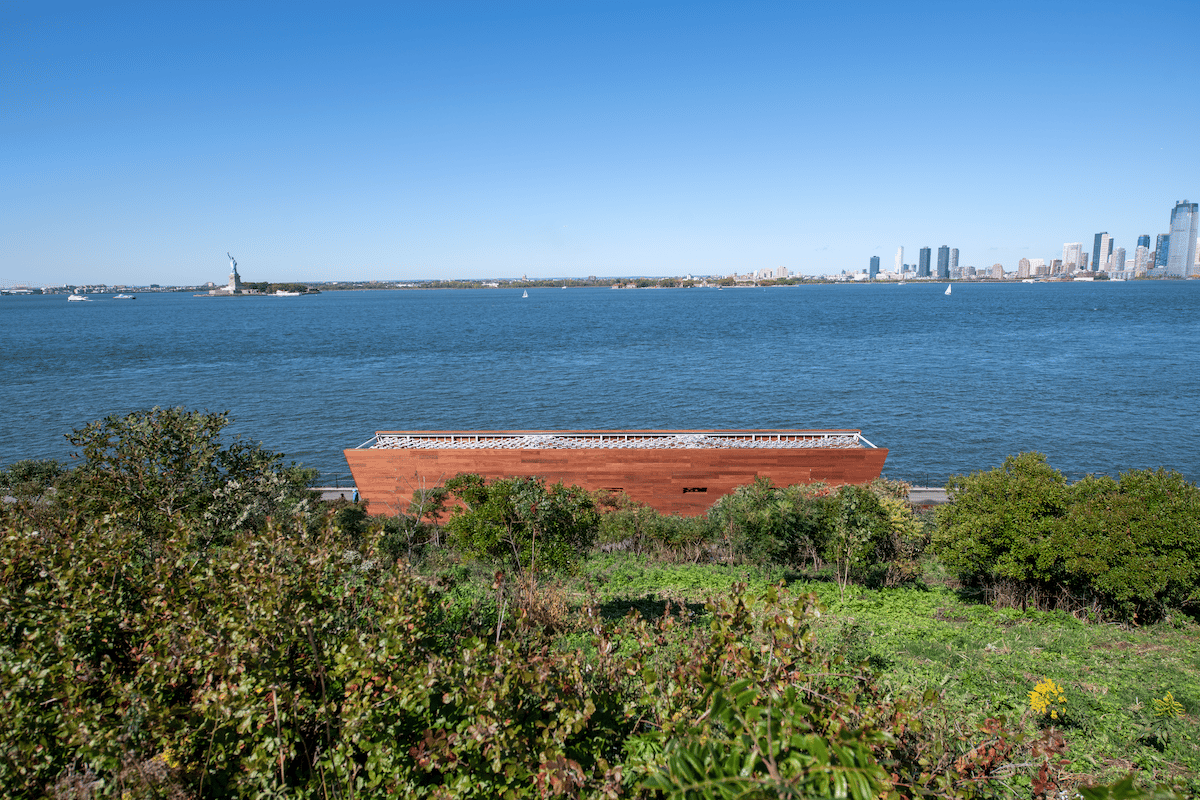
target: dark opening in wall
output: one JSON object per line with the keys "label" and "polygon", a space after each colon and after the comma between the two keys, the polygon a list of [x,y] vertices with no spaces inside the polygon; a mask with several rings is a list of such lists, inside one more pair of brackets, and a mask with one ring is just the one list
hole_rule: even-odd
{"label": "dark opening in wall", "polygon": [[684,494],[691,493],[707,493],[707,487],[684,487],[682,491]]}

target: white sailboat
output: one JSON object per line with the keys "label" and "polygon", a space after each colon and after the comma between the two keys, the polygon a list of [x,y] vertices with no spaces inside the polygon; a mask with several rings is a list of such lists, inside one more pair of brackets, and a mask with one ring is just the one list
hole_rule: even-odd
{"label": "white sailboat", "polygon": [[950,283],[948,284],[946,289],[944,293],[946,295],[951,295],[952,292]]}
{"label": "white sailboat", "polygon": [[524,298],[528,298],[528,294],[527,291],[523,291],[523,293],[522,297]]}

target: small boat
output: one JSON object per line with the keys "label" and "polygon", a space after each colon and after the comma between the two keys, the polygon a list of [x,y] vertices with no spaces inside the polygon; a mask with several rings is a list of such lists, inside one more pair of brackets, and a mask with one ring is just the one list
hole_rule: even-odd
{"label": "small boat", "polygon": [[132,300],[136,299],[136,296],[127,294],[118,294],[113,297],[114,300]]}
{"label": "small boat", "polygon": [[523,291],[523,293],[522,297],[524,298],[528,298],[528,294],[527,291]]}
{"label": "small boat", "polygon": [[82,295],[76,294],[72,294],[67,298],[69,302],[90,302],[92,298]]}
{"label": "small boat", "polygon": [[949,283],[944,293],[946,295],[951,295],[952,291],[951,286]]}
{"label": "small boat", "polygon": [[297,297],[301,295],[301,292],[294,291],[276,290],[273,296],[282,297]]}

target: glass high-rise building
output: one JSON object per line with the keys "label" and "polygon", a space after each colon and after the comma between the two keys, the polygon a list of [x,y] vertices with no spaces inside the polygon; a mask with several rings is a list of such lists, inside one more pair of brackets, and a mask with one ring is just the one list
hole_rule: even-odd
{"label": "glass high-rise building", "polygon": [[1187,277],[1194,269],[1196,250],[1196,241],[1200,224],[1200,214],[1197,203],[1189,203],[1184,199],[1172,209],[1170,239],[1173,245],[1170,249],[1166,269],[1166,275],[1176,277]]}
{"label": "glass high-rise building", "polygon": [[949,279],[949,247],[944,245],[938,249],[937,272],[938,279]]}
{"label": "glass high-rise building", "polygon": [[950,260],[949,267],[951,275],[956,275],[959,267],[959,252],[958,248],[952,248],[950,251]]}
{"label": "glass high-rise building", "polygon": [[1156,242],[1155,268],[1165,268],[1167,264],[1169,250],[1170,238],[1170,234],[1158,234]]}
{"label": "glass high-rise building", "polygon": [[1069,271],[1073,271],[1081,265],[1086,266],[1086,261],[1082,249],[1082,242],[1078,243],[1064,243],[1063,248],[1063,255],[1062,259],[1063,267]]}
{"label": "glass high-rise building", "polygon": [[1138,237],[1136,246],[1149,248],[1150,238],[1148,234],[1145,234]]}
{"label": "glass high-rise building", "polygon": [[[1139,245],[1135,250],[1134,264],[1133,268],[1135,276],[1144,275],[1148,267],[1149,249],[1147,245]],[[1148,236],[1144,237],[1148,240]]]}
{"label": "glass high-rise building", "polygon": [[877,255],[870,258],[869,277],[873,281],[880,271],[880,259]]}
{"label": "glass high-rise building", "polygon": [[1091,271],[1104,270],[1112,253],[1113,243],[1107,232],[1104,232],[1095,234],[1092,256]]}
{"label": "glass high-rise building", "polygon": [[919,265],[917,275],[919,277],[930,277],[931,247],[925,247],[920,249]]}

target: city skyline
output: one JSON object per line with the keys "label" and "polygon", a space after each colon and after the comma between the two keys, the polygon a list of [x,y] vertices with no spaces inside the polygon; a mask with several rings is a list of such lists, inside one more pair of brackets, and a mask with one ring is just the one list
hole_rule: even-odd
{"label": "city skyline", "polygon": [[[1164,233],[1162,206],[1199,192],[1184,183],[1200,172],[1200,154],[1188,142],[1200,122],[1197,104],[1177,104],[1163,124],[1066,127],[1057,123],[1065,103],[1103,96],[1131,105],[1164,90],[1187,52],[1200,8],[1161,3],[1129,7],[1095,2],[922,10],[872,2],[854,6],[653,2],[460,4],[354,3],[336,8],[264,2],[228,10],[205,2],[96,4],[20,0],[0,8],[7,105],[0,126],[7,157],[0,165],[0,284],[125,283],[191,285],[222,278],[225,251],[238,252],[248,277],[269,281],[715,274],[783,267],[801,275],[858,272],[872,255],[886,262],[897,247],[954,242],[964,266],[1013,268],[1020,258],[1056,258],[1063,241],[1086,241],[1102,228],[1130,249],[1137,235]],[[1065,29],[1083,41],[1137,27],[1169,11],[1174,22],[1134,56],[1091,63],[1060,43]],[[971,43],[951,61],[894,57],[897,41]],[[1072,191],[1100,164],[1113,191]],[[930,137],[918,114],[937,107],[943,135]]]}

